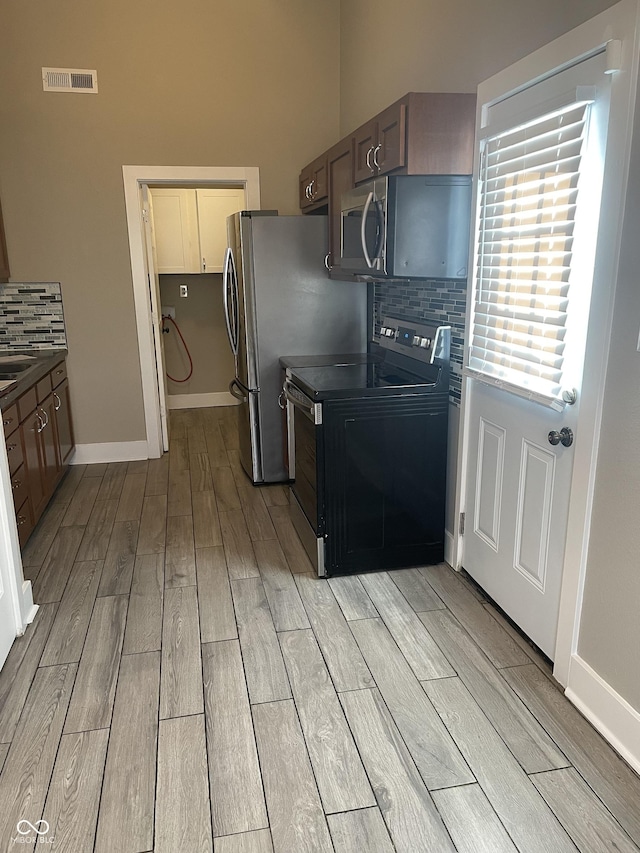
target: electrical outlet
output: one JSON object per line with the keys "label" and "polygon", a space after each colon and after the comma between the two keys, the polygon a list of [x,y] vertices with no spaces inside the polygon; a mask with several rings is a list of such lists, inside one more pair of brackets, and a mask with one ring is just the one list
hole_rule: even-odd
{"label": "electrical outlet", "polygon": [[161,313],[162,317],[169,317],[175,319],[176,314],[176,310],[174,306],[161,306]]}
{"label": "electrical outlet", "polygon": [[181,284],[180,287],[180,297],[188,297],[188,286],[185,284]]}

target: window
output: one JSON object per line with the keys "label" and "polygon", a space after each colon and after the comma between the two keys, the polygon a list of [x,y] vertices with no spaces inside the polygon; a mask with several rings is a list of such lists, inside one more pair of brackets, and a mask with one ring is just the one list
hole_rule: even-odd
{"label": "window", "polygon": [[575,103],[488,138],[481,143],[475,283],[468,368],[470,373],[550,405],[558,405],[561,397],[566,332],[572,289],[581,285],[572,274],[572,266],[576,212],[581,192],[581,172],[590,111],[590,102]]}

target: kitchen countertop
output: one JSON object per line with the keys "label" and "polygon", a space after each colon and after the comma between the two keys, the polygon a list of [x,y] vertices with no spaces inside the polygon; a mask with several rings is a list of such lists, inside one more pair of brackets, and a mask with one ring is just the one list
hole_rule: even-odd
{"label": "kitchen countertop", "polygon": [[[10,351],[0,351],[0,357],[7,355],[25,356],[35,356],[29,367],[21,372],[15,383],[0,392],[0,410],[6,409],[20,397],[22,393],[42,378],[67,356],[67,349],[27,351],[20,352]],[[4,365],[0,364],[0,374],[4,371],[11,372],[11,364]]]}

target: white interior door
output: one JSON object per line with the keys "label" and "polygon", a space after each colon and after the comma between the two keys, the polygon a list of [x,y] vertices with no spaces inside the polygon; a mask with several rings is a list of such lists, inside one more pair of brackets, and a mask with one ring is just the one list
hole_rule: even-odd
{"label": "white interior door", "polygon": [[580,440],[580,406],[583,389],[582,370],[590,302],[594,289],[608,284],[593,277],[608,111],[608,85],[603,54],[597,55],[484,109],[479,142],[478,219],[474,280],[470,300],[470,328],[465,365],[467,454],[463,567],[548,656],[554,658],[573,465],[574,443]]}
{"label": "white interior door", "polygon": [[156,257],[155,237],[153,225],[153,210],[151,194],[147,185],[141,184],[141,199],[145,238],[145,263],[149,292],[149,300],[153,330],[160,414],[163,448],[165,452],[169,450],[169,425],[167,407],[167,380],[165,368],[164,343],[162,329],[161,303],[159,279]]}

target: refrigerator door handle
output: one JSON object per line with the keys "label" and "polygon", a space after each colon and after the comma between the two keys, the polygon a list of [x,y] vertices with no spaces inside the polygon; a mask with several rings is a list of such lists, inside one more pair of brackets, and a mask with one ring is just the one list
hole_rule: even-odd
{"label": "refrigerator door handle", "polygon": [[233,261],[232,249],[227,248],[225,252],[223,271],[223,298],[225,322],[230,346],[233,354],[236,354],[233,338],[229,313],[229,293],[231,268]]}
{"label": "refrigerator door handle", "polygon": [[225,257],[224,297],[225,315],[225,319],[232,352],[235,358],[238,354],[239,321],[238,314],[238,290],[237,275],[233,250],[228,248]]}

